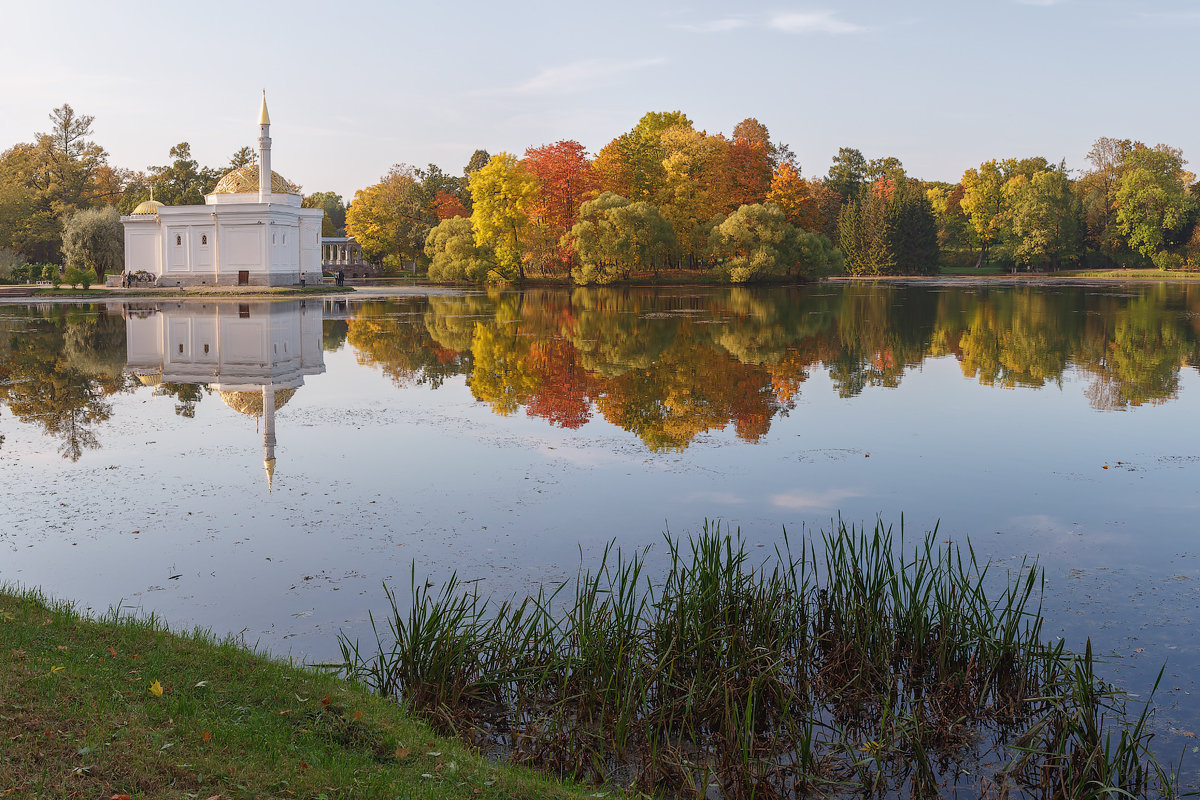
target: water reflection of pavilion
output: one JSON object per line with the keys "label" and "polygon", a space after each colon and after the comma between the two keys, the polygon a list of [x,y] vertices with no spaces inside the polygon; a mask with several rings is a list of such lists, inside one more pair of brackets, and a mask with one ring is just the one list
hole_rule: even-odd
{"label": "water reflection of pavilion", "polygon": [[261,420],[265,467],[269,489],[275,469],[275,412],[288,402],[307,376],[323,373],[322,329],[323,317],[321,303],[287,302],[227,302],[130,304],[123,307],[126,323],[127,367],[145,385],[164,383],[208,385],[232,410]]}

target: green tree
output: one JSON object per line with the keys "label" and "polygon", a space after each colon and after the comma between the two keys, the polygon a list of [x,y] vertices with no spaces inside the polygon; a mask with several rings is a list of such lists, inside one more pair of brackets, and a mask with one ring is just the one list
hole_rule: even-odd
{"label": "green tree", "polygon": [[489,248],[494,252],[499,273],[506,279],[525,280],[524,251],[530,229],[529,209],[538,196],[539,190],[537,179],[523,167],[515,156],[503,152],[492,157],[488,164],[472,174],[469,179],[473,210],[471,219],[477,246]]}
{"label": "green tree", "polygon": [[579,284],[606,284],[629,275],[633,271],[657,269],[667,257],[674,245],[673,228],[652,204],[643,201],[635,203],[608,191],[598,197],[581,205],[577,222],[563,238],[564,246],[570,246],[577,253],[580,265],[572,269],[572,279]]}
{"label": "green tree", "polygon": [[885,178],[880,180],[890,189],[891,196],[886,215],[886,236],[896,270],[899,274],[935,274],[939,271],[940,255],[937,224],[929,200],[918,181],[902,179],[895,182]]}
{"label": "green tree", "polygon": [[325,214],[323,218],[321,236],[326,237],[341,237],[345,235],[346,208],[342,196],[333,192],[315,192],[304,197],[302,201],[302,208],[320,208],[324,210]]}
{"label": "green tree", "polygon": [[181,142],[170,149],[169,155],[172,160],[170,164],[151,167],[149,175],[154,199],[167,205],[200,205],[204,203],[204,195],[212,191],[221,176],[216,170],[203,167],[192,157],[189,142]]}
{"label": "green tree", "polygon": [[117,210],[110,206],[101,208],[80,210],[68,217],[64,223],[63,250],[67,267],[93,272],[96,281],[104,281],[106,273],[120,271],[124,263],[124,230]]}
{"label": "green tree", "polygon": [[1182,231],[1195,207],[1196,199],[1188,195],[1181,151],[1162,145],[1154,147],[1133,149],[1127,156],[1115,196],[1117,221],[1130,246],[1162,268],[1166,268],[1179,258],[1168,250],[1172,235]]}
{"label": "green tree", "polygon": [[888,218],[889,204],[882,192],[870,190],[846,202],[838,216],[839,245],[844,256],[844,265],[847,272],[854,275],[868,275],[891,274],[896,271],[896,261],[888,240]]}
{"label": "green tree", "polygon": [[1144,148],[1143,144],[1131,140],[1100,137],[1092,146],[1086,157],[1093,168],[1084,174],[1078,182],[1078,190],[1081,195],[1086,230],[1087,244],[1111,263],[1115,262],[1127,245],[1116,222],[1116,192],[1128,155],[1136,148]]}
{"label": "green tree", "polygon": [[463,217],[455,217],[441,222],[430,231],[426,240],[425,253],[431,260],[428,273],[429,280],[437,282],[452,282],[457,281],[482,282],[495,267],[495,259],[489,251],[476,245],[471,221]]}
{"label": "green tree", "polygon": [[735,283],[774,278],[809,278],[832,271],[840,266],[840,257],[824,236],[803,231],[787,221],[782,210],[777,205],[743,205],[712,230],[709,241],[709,248],[716,262],[715,270]]}
{"label": "green tree", "polygon": [[833,159],[826,179],[829,186],[840,194],[844,201],[857,197],[868,179],[868,164],[861,151],[855,148],[841,147]]}
{"label": "green tree", "polygon": [[230,160],[229,169],[230,171],[238,169],[242,167],[257,163],[257,153],[251,146],[243,146],[233,153]]}
{"label": "green tree", "polygon": [[1055,169],[1038,171],[1031,178],[1024,175],[1017,175],[1007,181],[1004,188],[1009,217],[1009,228],[1013,255],[1019,263],[1058,270],[1064,261],[1079,256],[1081,232],[1081,209],[1079,201],[1065,173],[1065,164]]}

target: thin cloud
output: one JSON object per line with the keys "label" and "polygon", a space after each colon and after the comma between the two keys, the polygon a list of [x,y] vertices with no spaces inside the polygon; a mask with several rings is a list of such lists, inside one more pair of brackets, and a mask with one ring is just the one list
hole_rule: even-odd
{"label": "thin cloud", "polygon": [[677,26],[683,30],[695,33],[720,33],[729,32],[747,27],[751,24],[744,19],[736,18],[723,18],[707,22],[692,24],[684,24]]}
{"label": "thin cloud", "polygon": [[796,490],[770,496],[770,501],[773,506],[787,510],[822,510],[835,508],[841,501],[864,496],[861,491],[846,489],[830,489],[823,491],[812,491]]}
{"label": "thin cloud", "polygon": [[796,12],[777,14],[769,20],[768,27],[785,33],[806,34],[851,34],[864,32],[867,28],[838,18],[834,11],[815,11],[811,12]]}
{"label": "thin cloud", "polygon": [[665,63],[665,56],[627,61],[616,61],[597,59],[584,60],[544,69],[532,78],[518,85],[500,91],[507,94],[526,95],[568,93],[604,84],[619,76],[638,71]]}

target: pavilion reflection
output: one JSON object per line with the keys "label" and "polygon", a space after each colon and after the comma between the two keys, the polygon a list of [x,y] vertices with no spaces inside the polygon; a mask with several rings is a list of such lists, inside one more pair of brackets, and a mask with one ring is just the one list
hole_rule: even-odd
{"label": "pavilion reflection", "polygon": [[260,421],[265,472],[270,490],[276,465],[275,415],[304,383],[304,377],[325,372],[322,344],[323,311],[320,302],[259,302],[151,303],[126,304],[123,309],[126,328],[127,370],[146,386],[179,385],[205,386],[216,392],[229,408]]}

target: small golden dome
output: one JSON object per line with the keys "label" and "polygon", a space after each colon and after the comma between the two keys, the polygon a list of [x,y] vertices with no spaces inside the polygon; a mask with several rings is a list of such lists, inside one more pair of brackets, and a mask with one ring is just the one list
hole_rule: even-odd
{"label": "small golden dome", "polygon": [[[211,194],[258,193],[259,169],[258,164],[249,164],[227,173],[222,177]],[[300,189],[278,173],[271,171],[271,192],[283,194],[300,194]]]}
{"label": "small golden dome", "polygon": [[161,384],[162,380],[161,374],[157,373],[153,374],[136,374],[137,380],[144,386],[152,387]]}
{"label": "small golden dome", "polygon": [[[218,393],[223,402],[230,408],[236,412],[250,416],[260,417],[263,412],[263,397],[261,391],[219,391]],[[274,409],[278,410],[289,401],[295,392],[295,388],[283,388],[275,391],[274,398]]]}
{"label": "small golden dome", "polygon": [[157,215],[159,209],[165,205],[160,202],[151,199],[139,203],[131,213],[131,215]]}

